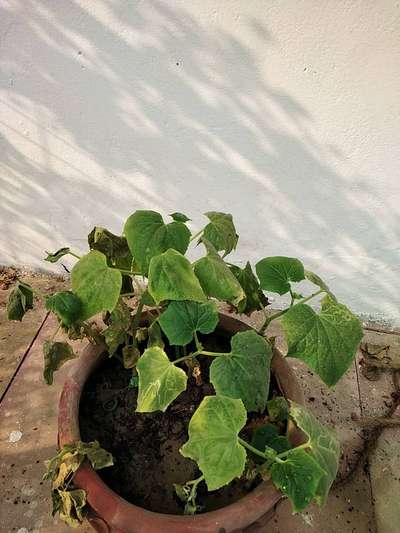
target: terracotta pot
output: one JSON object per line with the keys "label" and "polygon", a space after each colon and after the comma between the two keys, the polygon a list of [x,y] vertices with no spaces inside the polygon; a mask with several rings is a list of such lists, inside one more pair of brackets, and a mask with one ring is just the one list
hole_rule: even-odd
{"label": "terracotta pot", "polygon": [[[85,490],[90,508],[88,519],[96,531],[103,533],[253,533],[265,531],[265,525],[274,514],[276,506],[283,496],[270,481],[261,483],[251,492],[236,502],[218,510],[193,516],[183,516],[155,513],[129,503],[114,492],[104,483],[87,461],[77,472],[74,479],[74,485]],[[80,356],[66,381],[60,398],[58,426],[60,446],[80,440],[79,417],[79,403],[84,384],[90,375],[103,359],[105,347],[88,345]],[[279,352],[275,350],[272,365],[272,370],[284,396],[302,404],[304,400],[295,376],[286,361]],[[219,330],[229,336],[251,328],[237,319],[220,314]],[[289,429],[289,438],[295,445],[303,441],[304,435],[292,425]]]}

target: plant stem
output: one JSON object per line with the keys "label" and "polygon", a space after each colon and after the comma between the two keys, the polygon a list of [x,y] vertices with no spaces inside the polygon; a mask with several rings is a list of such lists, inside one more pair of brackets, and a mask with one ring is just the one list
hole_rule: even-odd
{"label": "plant stem", "polygon": [[194,352],[185,356],[179,358],[173,361],[172,360],[172,364],[176,364],[192,358],[197,356],[198,355],[199,355],[203,352],[197,351],[195,352]]}
{"label": "plant stem", "polygon": [[142,275],[141,272],[136,272],[124,269],[120,269],[115,267],[109,267],[120,272],[123,274],[131,276]]}
{"label": "plant stem", "polygon": [[123,297],[134,296],[137,294],[134,292],[129,292],[127,293],[122,294],[119,296]]}
{"label": "plant stem", "polygon": [[69,254],[70,255],[78,259],[78,260],[81,259],[81,258],[82,257],[77,254],[71,251],[68,252]]}
{"label": "plant stem", "polygon": [[192,236],[189,241],[190,242],[197,238],[198,237],[202,234],[204,230],[203,229],[201,230]]}
{"label": "plant stem", "polygon": [[200,343],[198,338],[197,331],[194,331],[194,338],[196,346],[196,349],[197,351],[201,351],[203,347],[202,347],[201,343]]}
{"label": "plant stem", "polygon": [[[258,332],[261,336],[262,335],[264,334],[266,329],[271,322],[273,320],[281,316],[287,312],[292,307],[289,307],[267,317],[264,323]],[[293,307],[297,305],[302,304],[306,302],[324,292],[327,292],[322,289],[321,289],[316,292],[312,294],[307,297],[300,299]]]}
{"label": "plant stem", "polygon": [[194,502],[196,494],[196,490],[199,483],[204,480],[204,475],[203,475],[198,478],[187,483],[188,484],[192,485],[191,491],[188,499],[193,502]]}
{"label": "plant stem", "polygon": [[260,457],[264,458],[262,459],[267,459],[268,457],[262,452],[248,443],[244,440],[239,437],[238,436],[238,440],[240,444],[241,444],[250,451],[254,454],[259,456]]}
{"label": "plant stem", "polygon": [[310,448],[310,446],[309,442],[307,442],[289,450],[287,450],[277,455],[274,459],[281,459],[282,457],[286,457],[291,451],[296,450],[308,448]]}
{"label": "plant stem", "polygon": [[61,325],[60,323],[54,332],[50,340],[51,341],[53,341],[56,336],[58,333],[61,327]]}
{"label": "plant stem", "polygon": [[230,355],[227,353],[214,352],[201,350],[200,353],[200,355],[205,355],[213,357],[223,356]]}

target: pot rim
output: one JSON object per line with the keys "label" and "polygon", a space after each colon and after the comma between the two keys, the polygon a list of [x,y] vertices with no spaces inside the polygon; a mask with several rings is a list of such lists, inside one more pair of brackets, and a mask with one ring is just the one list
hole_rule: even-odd
{"label": "pot rim", "polygon": [[[231,531],[246,527],[276,506],[285,497],[270,480],[261,482],[256,488],[235,502],[219,509],[192,516],[159,513],[140,507],[125,500],[105,484],[87,460],[77,471],[74,478],[74,485],[87,491],[87,502],[94,511],[117,531],[128,531],[122,527],[135,523],[135,531],[146,533],[158,531],[176,533],[179,527],[186,527],[181,530],[196,533],[210,530],[206,528],[213,524],[217,531]],[[105,345],[87,345],[69,373],[63,387],[59,403],[58,432],[58,443],[60,447],[80,440],[79,415],[79,404],[84,385],[92,372],[101,361],[106,349]],[[284,396],[300,404],[304,404],[304,397],[293,371],[277,348],[274,349],[271,369]],[[219,327],[230,333],[252,329],[249,325],[236,318],[219,313],[220,318]],[[291,442],[296,445],[304,441],[304,434],[292,424],[288,431]],[[140,529],[138,521],[143,521],[147,526]],[[129,519],[123,519],[128,513]]]}

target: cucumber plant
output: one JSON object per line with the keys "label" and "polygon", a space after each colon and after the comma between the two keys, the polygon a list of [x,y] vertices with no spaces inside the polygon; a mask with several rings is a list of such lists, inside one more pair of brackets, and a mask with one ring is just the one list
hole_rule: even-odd
{"label": "cucumber plant", "polygon": [[[280,317],[288,348],[286,356],[303,360],[329,387],[334,386],[350,366],[362,336],[361,322],[335,296],[319,276],[305,269],[300,259],[279,256],[262,258],[255,264],[255,273],[248,261],[243,268],[226,261],[226,256],[236,249],[238,238],[231,214],[207,212],[208,224],[193,236],[188,226],[188,216],[175,212],[167,224],[158,212],[139,210],[132,214],[125,223],[122,236],[117,236],[103,228],[95,227],[88,237],[89,252],[81,257],[66,247],[47,255],[46,260],[54,263],[68,253],[77,259],[71,273],[71,289],[45,298],[47,308],[56,315],[61,329],[72,339],[87,337],[90,342],[104,342],[110,356],[117,356],[132,373],[131,386],[138,386],[137,413],[163,411],[184,391],[191,376],[199,378],[201,358],[210,358],[209,377],[216,394],[204,397],[190,421],[187,441],[180,450],[181,454],[197,463],[200,477],[174,488],[185,505],[185,513],[192,514],[199,510],[195,494],[200,483],[205,483],[209,491],[214,491],[243,475],[269,479],[290,499],[295,513],[301,511],[312,501],[323,506],[337,472],[340,451],[337,437],[331,429],[324,427],[302,406],[280,397],[269,399],[270,370],[273,351],[272,340],[268,340],[268,325]],[[227,353],[208,351],[203,345],[207,336],[212,336],[218,325],[217,301],[227,302],[239,313],[263,312],[263,324],[258,331],[252,330],[236,333],[231,339],[231,348]],[[44,343],[44,380],[51,385],[54,371],[75,355],[70,343],[56,339],[57,330],[52,338]],[[20,321],[26,311],[33,308],[35,291],[21,280],[9,295],[8,318]],[[266,310],[268,293],[290,296],[290,306],[272,314]],[[294,448],[285,434],[289,419],[305,433],[304,443]],[[246,426],[249,413],[263,415],[266,422],[253,430],[250,438]],[[194,262],[185,256],[191,244],[202,245],[204,255]],[[306,297],[297,293],[295,284],[306,280],[314,288]],[[139,325],[144,306],[149,310],[150,324],[145,329]],[[137,297],[136,313],[127,305],[126,298]],[[102,312],[104,328],[90,321]],[[310,299],[320,299],[319,312],[309,305]],[[170,348],[167,353],[164,342],[167,338]]]}

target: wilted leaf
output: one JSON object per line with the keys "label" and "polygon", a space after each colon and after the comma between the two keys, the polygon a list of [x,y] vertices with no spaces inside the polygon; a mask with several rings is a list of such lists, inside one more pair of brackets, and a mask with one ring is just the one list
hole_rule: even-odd
{"label": "wilted leaf", "polygon": [[252,312],[268,305],[268,299],[264,294],[260,287],[260,284],[253,272],[249,262],[248,261],[244,269],[232,265],[229,267],[232,272],[240,284],[246,296],[246,300],[243,300],[238,308],[239,313],[251,314]]}
{"label": "wilted leaf", "polygon": [[315,493],[315,501],[321,506],[325,503],[330,488],[336,476],[338,468],[340,453],[340,446],[335,432],[329,428],[322,426],[314,416],[304,407],[290,401],[290,414],[296,424],[308,437],[308,443],[310,450],[308,455],[311,455],[317,463],[322,471]]}
{"label": "wilted leaf", "polygon": [[57,262],[60,258],[70,253],[70,248],[66,247],[60,249],[53,253],[51,253],[46,251],[47,255],[48,256],[43,259],[48,262],[53,263]]}
{"label": "wilted leaf", "polygon": [[218,394],[241,399],[248,411],[264,411],[268,396],[270,377],[270,366],[272,358],[272,351],[270,343],[254,331],[237,332],[231,339],[231,353],[215,357],[210,367],[210,380]]}
{"label": "wilted leaf", "polygon": [[73,490],[57,490],[58,494],[61,500],[61,506],[59,509],[60,518],[69,525],[74,528],[79,526],[82,522],[84,518],[84,508],[86,504],[86,494],[84,490],[80,489],[75,489]]}
{"label": "wilted leaf", "polygon": [[288,356],[301,359],[312,369],[317,373],[328,386],[335,385],[349,367],[354,358],[358,346],[363,334],[360,320],[345,306],[336,302],[328,294],[321,302],[321,311],[318,315],[311,307],[305,304],[296,304],[282,316],[282,324],[288,344]]}
{"label": "wilted leaf", "polygon": [[43,375],[46,382],[50,386],[53,382],[53,373],[61,367],[67,361],[76,357],[71,346],[67,343],[63,342],[45,341],[43,346],[44,360],[44,370]]}
{"label": "wilted leaf", "polygon": [[246,297],[244,292],[239,282],[226,264],[218,254],[211,251],[207,255],[194,263],[194,270],[196,275],[200,282],[202,288],[206,295],[222,301],[226,301],[232,303],[235,307],[239,307]]}
{"label": "wilted leaf", "polygon": [[154,211],[138,210],[128,218],[125,224],[124,231],[130,249],[143,274],[147,275],[151,259],[170,249],[176,250],[182,254],[184,254],[188,248],[190,236],[190,231],[183,222],[174,222],[165,224],[160,214]]}
{"label": "wilted leaf", "polygon": [[114,465],[112,454],[101,448],[98,441],[94,441],[87,443],[79,441],[77,447],[78,453],[86,456],[95,470],[99,470]]}
{"label": "wilted leaf", "polygon": [[204,229],[203,237],[212,243],[216,250],[217,251],[225,251],[224,256],[228,255],[231,251],[235,249],[239,238],[236,232],[231,213],[229,214],[218,212],[208,212],[204,214],[209,218],[210,222]]}
{"label": "wilted leaf", "polygon": [[205,296],[199,282],[194,273],[191,264],[185,257],[175,250],[170,249],[160,255],[153,257],[150,263],[148,291],[157,304],[166,300],[188,300],[202,302],[206,300]]}
{"label": "wilted leaf", "polygon": [[238,399],[234,399],[218,395],[205,397],[191,418],[189,425],[189,439],[183,446],[180,451],[183,456],[192,459],[197,462],[198,466],[205,478],[208,490],[216,490],[225,485],[243,473],[246,459],[246,452],[244,448],[239,442],[238,437],[239,433],[246,423],[247,413],[242,401]]}
{"label": "wilted leaf", "polygon": [[82,305],[80,299],[76,295],[69,291],[63,291],[55,293],[46,300],[46,308],[57,315],[63,325],[69,326],[79,319]]}
{"label": "wilted leaf", "polygon": [[80,319],[85,320],[104,310],[112,311],[118,302],[122,281],[120,272],[107,266],[107,260],[105,255],[97,251],[91,251],[80,259],[73,268],[71,273],[72,291],[78,296],[82,303],[82,307]]}
{"label": "wilted leaf", "polygon": [[138,348],[136,346],[132,345],[127,345],[123,347],[122,352],[124,368],[129,369],[135,367],[138,361],[140,356],[140,352]]}
{"label": "wilted leaf", "polygon": [[110,316],[108,328],[103,333],[105,342],[108,348],[109,356],[114,355],[120,345],[125,342],[127,334],[132,322],[131,317],[131,310],[127,304],[120,298],[117,305],[112,312]]}
{"label": "wilted leaf", "polygon": [[24,315],[28,310],[33,308],[33,293],[31,287],[27,284],[18,282],[14,289],[10,293],[8,298],[7,307],[7,316],[8,320],[16,320],[21,321]]}
{"label": "wilted leaf", "polygon": [[159,319],[160,326],[168,338],[171,345],[185,345],[189,343],[193,340],[194,332],[198,331],[204,334],[208,334],[215,330],[219,319],[217,309],[214,302],[209,302],[201,303],[189,301],[176,301],[170,303],[166,311],[164,311]]}
{"label": "wilted leaf", "polygon": [[274,257],[268,257],[261,260],[256,264],[256,270],[260,283],[262,289],[282,295],[290,291],[290,281],[297,282],[301,281],[305,279],[305,274],[303,265],[298,259],[288,257],[276,256]]}
{"label": "wilted leaf", "polygon": [[139,412],[165,411],[169,404],[182,392],[186,389],[187,379],[185,372],[181,369],[176,367],[169,359],[165,352],[160,347],[153,347],[147,349],[140,358],[136,366],[139,377],[139,391],[136,411]]}

